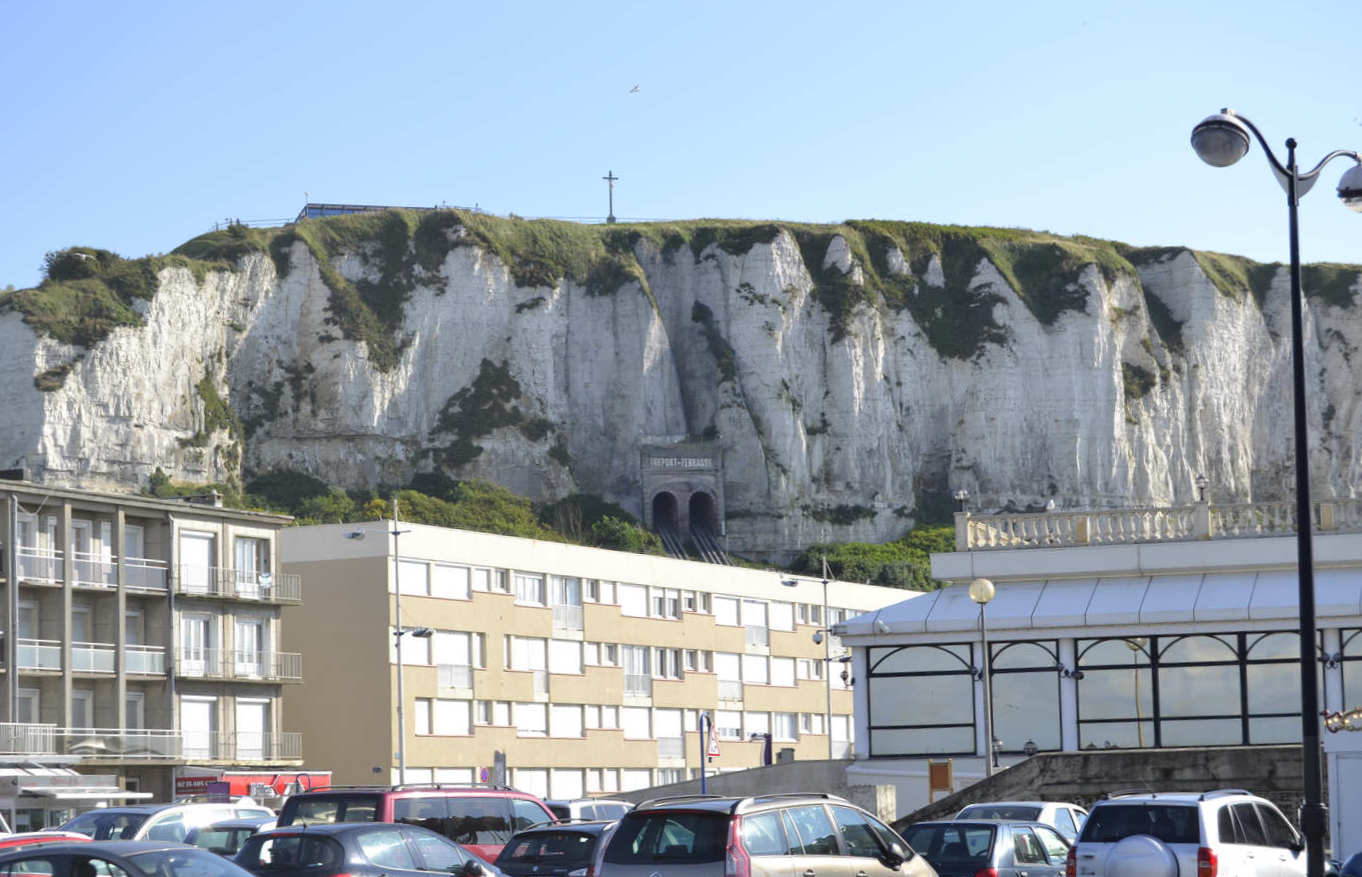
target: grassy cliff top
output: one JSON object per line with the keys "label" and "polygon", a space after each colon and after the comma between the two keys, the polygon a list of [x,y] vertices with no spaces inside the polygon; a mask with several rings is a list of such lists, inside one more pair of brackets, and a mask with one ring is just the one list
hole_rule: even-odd
{"label": "grassy cliff top", "polygon": [[[126,260],[105,250],[77,247],[48,254],[45,279],[37,288],[0,293],[0,312],[16,311],[39,333],[85,348],[99,342],[115,327],[140,325],[136,300],[152,298],[164,268],[184,267],[201,280],[208,271],[232,270],[252,252],[270,256],[281,278],[288,275],[295,246],[310,251],[330,292],[331,317],[345,337],[367,342],[371,359],[381,369],[395,365],[405,341],[400,332],[404,304],[417,284],[434,283],[451,249],[474,245],[499,256],[518,286],[539,289],[569,279],[593,295],[611,295],[633,280],[651,298],[652,292],[635,254],[638,243],[648,241],[673,265],[678,258],[700,260],[710,246],[739,256],[787,231],[800,248],[815,285],[814,294],[830,315],[833,341],[845,336],[852,313],[862,304],[910,310],[942,355],[966,357],[984,343],[1005,337],[1005,328],[992,323],[992,306],[1003,291],[971,285],[981,261],[987,258],[1042,324],[1052,324],[1063,312],[1083,309],[1087,294],[1075,282],[1091,264],[1109,281],[1121,275],[1137,278],[1136,267],[1184,252],[1184,248],[1141,248],[1082,236],[1066,237],[1037,231],[876,220],[823,224],[702,219],[689,221],[602,225],[500,217],[458,210],[392,210],[306,220],[279,228],[232,227],[193,238],[168,255]],[[1261,301],[1277,268],[1230,254],[1192,253],[1223,295]],[[1350,304],[1359,266],[1323,264],[1305,268],[1306,293],[1337,305]],[[841,236],[864,271],[863,285],[821,265],[829,243]],[[377,280],[349,281],[334,268],[334,259],[343,254],[360,257],[374,270]],[[946,287],[928,287],[923,281],[932,257],[940,260]],[[890,270],[895,249],[906,261],[908,272]]]}

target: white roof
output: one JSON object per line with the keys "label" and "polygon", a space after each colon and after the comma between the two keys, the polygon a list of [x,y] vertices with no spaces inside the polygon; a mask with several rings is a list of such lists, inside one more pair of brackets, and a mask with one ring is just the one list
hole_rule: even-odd
{"label": "white roof", "polygon": [[[1007,631],[1031,633],[1039,629],[1213,624],[1227,622],[1298,621],[1298,583],[1294,571],[1244,572],[996,583],[996,595],[985,611],[990,636],[1005,635]],[[967,585],[959,584],[921,595],[848,620],[841,627],[844,636],[873,636],[977,631],[979,620],[978,606],[969,599]],[[1317,619],[1348,618],[1362,620],[1362,570],[1319,570],[1315,576]]]}

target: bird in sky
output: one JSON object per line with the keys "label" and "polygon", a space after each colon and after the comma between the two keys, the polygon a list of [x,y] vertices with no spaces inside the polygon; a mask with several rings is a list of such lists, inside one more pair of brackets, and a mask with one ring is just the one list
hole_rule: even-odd
{"label": "bird in sky", "polygon": [[640,89],[640,85],[636,84],[631,88],[629,93],[638,93]]}

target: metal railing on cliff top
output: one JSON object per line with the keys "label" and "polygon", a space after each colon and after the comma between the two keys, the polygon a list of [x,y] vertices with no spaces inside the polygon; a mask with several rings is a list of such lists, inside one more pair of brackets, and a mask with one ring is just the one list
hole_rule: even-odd
{"label": "metal railing on cliff top", "polygon": [[[1055,511],[982,515],[960,512],[955,515],[956,551],[1049,547],[1090,546],[1292,535],[1296,532],[1294,501],[1217,505],[1204,502],[1186,506],[1095,511]],[[1322,500],[1313,504],[1314,529],[1319,532],[1362,533],[1362,499]]]}

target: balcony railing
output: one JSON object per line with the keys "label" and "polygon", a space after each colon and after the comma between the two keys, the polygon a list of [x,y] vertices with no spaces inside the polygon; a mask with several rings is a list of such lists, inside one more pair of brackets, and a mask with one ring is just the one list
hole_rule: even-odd
{"label": "balcony railing", "polygon": [[652,677],[645,674],[636,674],[626,673],[623,677],[623,691],[624,695],[645,697],[652,695]]}
{"label": "balcony railing", "polygon": [[171,730],[80,728],[66,728],[44,724],[2,723],[0,727],[0,756],[22,756],[72,754],[92,758],[128,760],[177,760],[182,758],[181,732]]}
{"label": "balcony railing", "polygon": [[437,668],[439,688],[447,688],[468,689],[472,687],[473,668],[469,665],[439,664]]}
{"label": "balcony railing", "polygon": [[123,580],[126,588],[140,591],[163,592],[167,591],[167,565],[164,561],[142,558],[126,557],[123,561]]}
{"label": "balcony railing", "polygon": [[115,669],[116,645],[105,643],[71,642],[71,668],[73,672],[100,673],[113,673]]}
{"label": "balcony railing", "polygon": [[301,681],[301,654],[289,652],[240,650],[236,651],[182,647],[177,652],[176,674],[182,677],[275,681]]}
{"label": "balcony railing", "polygon": [[682,758],[685,754],[685,742],[684,737],[658,737],[658,758]]}
{"label": "balcony railing", "polygon": [[732,701],[741,701],[743,698],[743,685],[741,681],[725,680],[718,680],[718,699]]}
{"label": "balcony railing", "polygon": [[18,638],[16,645],[16,661],[20,670],[62,670],[62,642],[55,640],[45,640]]}
{"label": "balcony railing", "polygon": [[759,625],[746,625],[746,641],[749,646],[769,646],[769,631],[767,627]]}
{"label": "balcony railing", "polygon": [[267,762],[301,760],[301,732],[268,733],[264,732],[234,732],[196,731],[181,731],[183,738],[183,757],[187,759],[245,762]]}
{"label": "balcony railing", "polygon": [[301,577],[296,574],[281,573],[277,574],[247,570],[180,564],[177,569],[175,592],[182,595],[247,600],[274,603],[301,603]]}
{"label": "balcony railing", "polygon": [[559,604],[553,606],[553,625],[555,630],[574,631],[581,631],[583,627],[583,607],[578,604]]}
{"label": "balcony railing", "polygon": [[[956,514],[956,551],[1087,545],[1106,545],[1294,535],[1296,531],[1295,502],[1272,502],[1264,503],[1217,505],[1202,503],[1190,506],[1070,512],[1050,512],[986,515]],[[1312,510],[1313,526],[1317,532],[1362,533],[1362,499],[1315,501]]]}
{"label": "balcony railing", "polygon": [[16,550],[16,559],[18,563],[18,575],[21,580],[56,583],[64,581],[64,565],[63,552],[59,551],[21,546]]}
{"label": "balcony railing", "polygon": [[73,584],[79,586],[104,588],[113,587],[116,583],[116,561],[111,556],[97,553],[72,551],[73,567]]}
{"label": "balcony railing", "polygon": [[165,652],[164,647],[154,646],[128,645],[125,649],[125,671],[130,674],[155,675],[163,675],[166,669]]}

